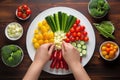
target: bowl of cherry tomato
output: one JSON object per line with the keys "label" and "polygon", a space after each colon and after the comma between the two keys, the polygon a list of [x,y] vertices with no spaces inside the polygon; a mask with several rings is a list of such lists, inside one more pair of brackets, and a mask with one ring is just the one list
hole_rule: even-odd
{"label": "bowl of cherry tomato", "polygon": [[21,20],[25,20],[29,18],[31,14],[31,9],[27,6],[29,5],[24,4],[20,6],[16,9],[16,14],[17,18],[19,18]]}
{"label": "bowl of cherry tomato", "polygon": [[119,55],[119,47],[115,42],[111,41],[106,41],[102,43],[99,50],[100,52],[101,57],[106,60],[108,61],[112,61],[116,59]]}

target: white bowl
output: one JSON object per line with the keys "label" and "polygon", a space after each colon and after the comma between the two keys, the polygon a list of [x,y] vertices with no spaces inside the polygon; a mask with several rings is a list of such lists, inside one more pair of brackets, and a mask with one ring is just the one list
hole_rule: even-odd
{"label": "white bowl", "polygon": [[[17,40],[21,38],[23,34],[23,28],[20,24],[16,22],[11,22],[13,23],[9,23],[5,29],[5,33],[6,37],[10,40],[14,40],[13,41]],[[15,37],[11,37],[8,35],[8,31],[7,31],[9,26],[11,25],[19,25],[17,26],[21,27],[22,31],[19,36]]]}
{"label": "white bowl", "polygon": [[[16,67],[17,66],[22,62],[24,55],[22,48],[17,45],[10,44],[17,47],[22,53],[21,57],[19,62],[14,65],[10,65],[4,61],[4,59],[2,55],[1,56],[2,60],[4,64],[10,67]],[[8,46],[10,45],[5,45]]]}
{"label": "white bowl", "polygon": [[[111,61],[115,60],[119,55],[119,47],[115,42],[111,41],[106,41],[102,43],[99,50],[101,56],[104,60]],[[117,46],[118,48],[115,54],[115,57],[111,59],[106,59],[103,55],[101,51],[101,47],[107,43],[111,43]]]}

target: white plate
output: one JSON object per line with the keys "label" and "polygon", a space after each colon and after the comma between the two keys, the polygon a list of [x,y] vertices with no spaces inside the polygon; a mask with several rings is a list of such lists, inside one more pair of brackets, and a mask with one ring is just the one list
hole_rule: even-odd
{"label": "white plate", "polygon": [[[30,57],[32,60],[33,61],[35,53],[35,50],[32,43],[32,39],[34,35],[34,30],[37,28],[38,22],[44,20],[46,16],[51,15],[54,13],[58,12],[59,11],[65,12],[65,13],[73,15],[79,19],[80,19],[82,26],[83,24],[86,28],[87,33],[88,31],[89,41],[87,45],[87,53],[86,57],[83,57],[82,61],[82,65],[84,66],[88,63],[92,56],[95,48],[95,38],[94,31],[92,27],[92,26],[88,20],[83,14],[78,11],[71,8],[65,7],[53,7],[55,8],[51,8],[46,10],[42,12],[34,19],[30,25],[27,33],[27,37],[26,42],[28,53]],[[50,60],[44,67],[43,70],[49,73],[59,75],[64,75],[72,73],[70,72],[72,71],[61,70],[60,68],[59,70],[53,69],[55,70],[50,69],[50,62],[51,64]]]}

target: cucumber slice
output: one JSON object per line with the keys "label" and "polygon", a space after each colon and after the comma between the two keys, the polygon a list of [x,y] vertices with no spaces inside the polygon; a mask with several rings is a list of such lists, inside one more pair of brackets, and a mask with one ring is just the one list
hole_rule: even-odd
{"label": "cucumber slice", "polygon": [[88,46],[84,45],[83,44],[82,49],[86,50],[88,48],[86,47]]}
{"label": "cucumber slice", "polygon": [[82,45],[85,45],[85,42],[84,41],[80,41],[81,46]]}
{"label": "cucumber slice", "polygon": [[77,48],[77,49],[81,54],[82,50],[81,48]]}
{"label": "cucumber slice", "polygon": [[77,44],[77,47],[80,48],[82,47],[81,44]]}
{"label": "cucumber slice", "polygon": [[86,50],[82,50],[83,57],[84,56],[86,56],[87,52]]}
{"label": "cucumber slice", "polygon": [[74,42],[70,43],[75,47],[76,47],[76,43]]}
{"label": "cucumber slice", "polygon": [[83,55],[81,52],[80,54],[81,58]]}

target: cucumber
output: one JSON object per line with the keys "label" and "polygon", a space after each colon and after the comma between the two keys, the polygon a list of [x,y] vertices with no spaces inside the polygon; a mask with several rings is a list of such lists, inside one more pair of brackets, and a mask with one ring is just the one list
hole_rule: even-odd
{"label": "cucumber", "polygon": [[82,50],[83,57],[84,56],[86,56],[87,52],[86,50]]}
{"label": "cucumber", "polygon": [[70,43],[75,47],[76,47],[76,43],[74,42]]}
{"label": "cucumber", "polygon": [[59,11],[58,13],[59,21],[60,30],[62,30],[62,12]]}
{"label": "cucumber", "polygon": [[75,47],[76,47],[76,48],[79,52],[81,57],[82,56],[86,56],[87,52],[87,47],[85,42],[83,41],[78,41],[70,43]]}
{"label": "cucumber", "polygon": [[50,16],[49,16],[45,17],[45,18],[47,22],[50,26],[52,31],[55,32],[55,30],[53,26],[52,22],[50,18]]}
{"label": "cucumber", "polygon": [[82,49],[86,50],[88,48],[86,47],[88,46],[84,45],[83,44]]}

